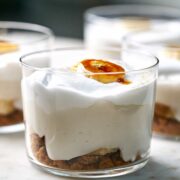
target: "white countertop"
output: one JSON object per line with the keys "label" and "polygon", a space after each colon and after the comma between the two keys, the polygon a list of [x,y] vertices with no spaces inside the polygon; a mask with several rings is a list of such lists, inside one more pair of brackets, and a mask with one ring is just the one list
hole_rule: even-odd
{"label": "white countertop", "polygon": [[[35,168],[27,159],[25,150],[24,133],[22,132],[20,133],[4,135],[0,135],[0,180],[58,180],[64,180],[69,178],[58,177],[54,176]],[[148,164],[141,170],[132,174],[124,176],[117,178],[112,178],[110,179],[133,180],[180,180],[180,152],[179,154],[180,147],[180,142],[171,141],[153,138],[152,142],[152,150],[150,159]]]}
{"label": "white countertop", "polygon": [[[26,156],[25,147],[24,137],[24,133],[22,131],[21,133],[9,134],[0,135],[0,180],[60,180],[70,179],[68,178],[58,177],[39,170],[32,166],[28,160]],[[110,179],[133,180],[180,180],[180,142],[173,141],[153,138],[152,143],[152,147],[151,156],[148,164],[141,170],[132,174],[116,178],[112,178]],[[81,41],[62,38],[58,38],[58,43],[55,47],[68,47],[79,46],[83,43],[79,42]]]}

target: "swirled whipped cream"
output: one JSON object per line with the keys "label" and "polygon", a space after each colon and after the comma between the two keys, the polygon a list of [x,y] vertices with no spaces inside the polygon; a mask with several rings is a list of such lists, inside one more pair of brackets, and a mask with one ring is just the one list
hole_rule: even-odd
{"label": "swirled whipped cream", "polygon": [[68,160],[75,157],[87,154],[100,148],[107,148],[109,149],[120,148],[122,157],[126,161],[134,161],[137,156],[145,156],[150,146],[151,132],[151,124],[153,111],[154,97],[154,88],[155,80],[149,75],[141,74],[136,77],[136,75],[127,75],[127,79],[131,81],[130,85],[117,82],[107,83],[103,83],[94,79],[84,75],[84,73],[72,72],[67,70],[55,69],[48,70],[37,71],[22,79],[23,105],[27,127],[32,133],[36,133],[41,137],[45,136],[45,144],[49,158],[53,160]]}

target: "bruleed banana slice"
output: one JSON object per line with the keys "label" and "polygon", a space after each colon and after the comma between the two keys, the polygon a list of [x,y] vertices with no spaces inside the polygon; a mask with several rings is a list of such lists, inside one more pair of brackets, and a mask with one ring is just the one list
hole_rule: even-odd
{"label": "bruleed banana slice", "polygon": [[117,82],[121,83],[128,84],[131,82],[125,79],[125,69],[119,65],[115,64],[111,62],[99,59],[87,59],[82,61],[73,67],[73,71],[78,71],[79,67],[80,68],[82,69],[82,65],[83,66],[83,70],[87,77],[91,78],[103,83],[108,83]]}
{"label": "bruleed banana slice", "polygon": [[13,101],[9,100],[0,100],[0,115],[6,115],[10,114],[15,110]]}
{"label": "bruleed banana slice", "polygon": [[19,49],[18,45],[7,41],[1,40],[0,41],[0,54],[3,54],[16,51]]}

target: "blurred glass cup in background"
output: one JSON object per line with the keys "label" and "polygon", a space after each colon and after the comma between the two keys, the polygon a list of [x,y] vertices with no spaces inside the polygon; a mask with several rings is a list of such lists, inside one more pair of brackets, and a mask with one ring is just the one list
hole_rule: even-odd
{"label": "blurred glass cup in background", "polygon": [[85,16],[85,21],[84,34],[85,44],[88,48],[99,49],[105,47],[120,47],[122,42],[122,38],[128,33],[135,31],[146,30],[160,26],[161,23],[165,22],[170,19],[180,18],[180,13],[179,9],[167,7],[160,6],[146,5],[109,5],[107,6],[103,6],[92,8],[86,11]]}
{"label": "blurred glass cup in background", "polygon": [[123,43],[123,48],[128,49],[146,50],[158,57],[160,61],[159,76],[157,83],[157,91],[155,111],[153,126],[153,130],[155,134],[164,137],[176,139],[180,139],[180,30],[179,32],[180,26],[180,21],[174,20],[170,20],[165,23],[161,24],[158,28],[151,28],[147,30],[139,32],[129,34],[124,38]]}
{"label": "blurred glass cup in background", "polygon": [[23,111],[21,99],[21,92],[20,83],[22,75],[21,74],[21,68],[19,63],[19,59],[23,54],[34,51],[50,48],[53,42],[53,36],[51,30],[45,27],[39,25],[27,23],[15,22],[11,22],[1,21],[0,24],[0,133],[6,133],[19,131],[24,129],[23,120]]}

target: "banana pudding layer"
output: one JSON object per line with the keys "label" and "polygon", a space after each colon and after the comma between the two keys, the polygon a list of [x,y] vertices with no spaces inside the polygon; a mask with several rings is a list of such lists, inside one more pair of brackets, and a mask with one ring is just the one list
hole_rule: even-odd
{"label": "banana pudding layer", "polygon": [[20,57],[20,52],[14,52],[12,53],[4,54],[0,55],[0,84],[1,82],[0,91],[0,99],[13,100],[18,100],[21,96],[20,88],[21,70],[20,65],[18,61],[19,55]]}
{"label": "banana pudding layer", "polygon": [[20,90],[19,92],[20,87],[21,71],[18,59],[20,56],[20,51],[21,51],[19,46],[10,42],[4,41],[0,41],[0,84],[1,82],[0,91],[0,99],[13,100],[19,99],[21,95],[20,94]]}
{"label": "banana pudding layer", "polygon": [[[155,83],[154,79],[151,75],[143,74],[140,76],[125,74],[127,68],[123,67],[119,77],[116,73],[117,79],[116,80],[110,76],[99,74],[91,75],[87,73],[94,68],[79,72],[72,72],[72,65],[70,68],[37,71],[22,79],[23,102],[23,106],[25,114],[25,118],[28,130],[32,136],[30,140],[28,146],[33,151],[38,149],[32,147],[42,147],[45,158],[43,162],[49,165],[46,161],[55,163],[59,160],[68,161],[77,157],[85,157],[95,151],[102,149],[106,149],[105,154],[116,152],[123,162],[131,162],[146,156],[150,146],[151,134],[151,125],[153,108]],[[94,60],[95,70],[97,68],[104,72],[104,68],[98,66]],[[125,83],[118,80],[122,78],[127,79],[129,83]],[[37,158],[40,152],[36,153],[32,152]],[[102,78],[110,79],[112,80],[106,81]],[[105,62],[101,61],[102,65]]]}

